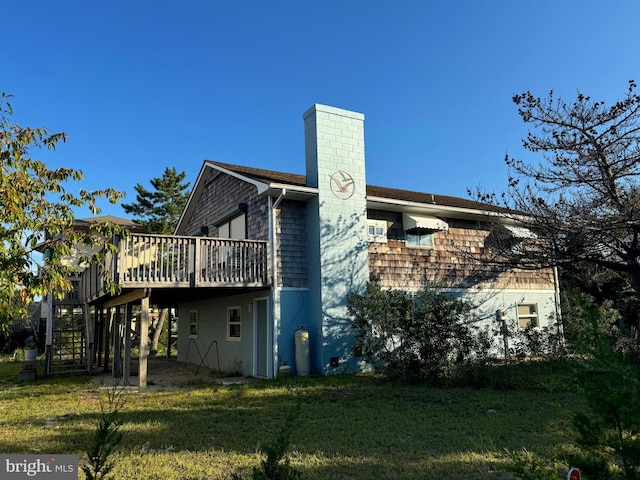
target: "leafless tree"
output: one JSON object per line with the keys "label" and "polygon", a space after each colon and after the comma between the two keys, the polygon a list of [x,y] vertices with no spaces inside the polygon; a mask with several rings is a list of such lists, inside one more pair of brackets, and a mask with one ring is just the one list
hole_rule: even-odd
{"label": "leafless tree", "polygon": [[535,97],[530,91],[512,96],[523,121],[532,127],[522,144],[526,150],[541,155],[542,159],[535,163],[506,156],[505,161],[509,170],[507,190],[501,195],[469,192],[477,199],[494,206],[508,209],[507,219],[524,228],[519,230],[496,226],[489,245],[495,251],[492,260],[525,268],[542,268],[552,266],[569,266],[581,262],[624,275],[636,293],[640,293],[640,97],[636,92],[636,83],[630,80],[625,97],[608,107],[603,101],[595,101],[579,92],[574,102],[568,103],[550,93],[546,98]]}

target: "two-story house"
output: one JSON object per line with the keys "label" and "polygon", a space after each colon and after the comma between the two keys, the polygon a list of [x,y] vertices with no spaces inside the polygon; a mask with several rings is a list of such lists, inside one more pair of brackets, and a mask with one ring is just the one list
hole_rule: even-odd
{"label": "two-story house", "polygon": [[[274,378],[282,361],[295,367],[295,334],[302,325],[308,334],[310,371],[322,375],[356,370],[361,366],[351,352],[353,339],[347,307],[348,293],[362,290],[369,278],[377,277],[383,287],[416,290],[426,281],[434,282],[476,304],[474,322],[494,322],[498,309],[518,327],[545,325],[557,312],[557,285],[553,271],[498,270],[480,261],[492,234],[488,218],[504,219],[504,231],[516,239],[533,234],[519,227],[495,208],[466,199],[366,185],[364,114],[316,104],[304,113],[306,176],[205,160],[173,237],[134,235],[123,241],[114,271],[129,303],[146,298],[154,304],[176,307],[178,319],[178,360],[258,377]],[[104,296],[98,285],[83,296],[99,312],[124,302]]]}

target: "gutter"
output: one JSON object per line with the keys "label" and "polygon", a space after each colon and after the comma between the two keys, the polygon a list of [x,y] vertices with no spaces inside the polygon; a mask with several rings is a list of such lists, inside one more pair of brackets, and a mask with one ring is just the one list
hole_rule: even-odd
{"label": "gutter", "polygon": [[278,352],[278,345],[277,338],[279,327],[277,322],[280,305],[277,284],[276,242],[276,221],[275,210],[287,194],[287,188],[282,188],[281,192],[277,199],[273,201],[271,196],[268,197],[269,227],[270,259],[272,278],[272,298],[271,313],[273,321],[272,342],[272,365],[271,378],[275,378],[277,374],[279,353]]}

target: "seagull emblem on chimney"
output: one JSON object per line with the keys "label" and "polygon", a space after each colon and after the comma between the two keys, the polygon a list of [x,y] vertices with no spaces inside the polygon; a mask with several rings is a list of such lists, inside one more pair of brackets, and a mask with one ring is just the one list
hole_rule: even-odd
{"label": "seagull emblem on chimney", "polygon": [[344,171],[338,171],[329,175],[331,191],[337,198],[345,200],[351,197],[355,191],[355,182],[351,175]]}

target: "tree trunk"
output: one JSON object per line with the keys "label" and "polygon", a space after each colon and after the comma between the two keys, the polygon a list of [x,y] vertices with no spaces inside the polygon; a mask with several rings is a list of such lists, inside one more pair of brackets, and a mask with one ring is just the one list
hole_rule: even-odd
{"label": "tree trunk", "polygon": [[151,355],[157,355],[157,350],[158,342],[162,331],[165,320],[168,314],[168,308],[162,308],[160,314],[160,315],[154,330],[153,335],[151,339],[150,352]]}

